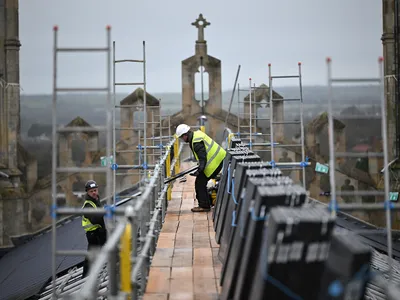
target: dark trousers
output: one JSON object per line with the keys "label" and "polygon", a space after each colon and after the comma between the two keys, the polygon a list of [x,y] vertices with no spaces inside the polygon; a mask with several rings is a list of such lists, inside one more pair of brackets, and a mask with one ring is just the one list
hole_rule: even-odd
{"label": "dark trousers", "polygon": [[208,193],[207,188],[207,184],[210,179],[214,179],[219,173],[221,170],[223,166],[223,160],[218,167],[213,173],[210,177],[208,177],[202,172],[196,177],[195,184],[196,197],[201,208],[209,209],[211,205],[211,200]]}
{"label": "dark trousers", "polygon": [[[97,229],[97,230],[86,232],[86,235],[88,243],[88,251],[89,251],[95,247],[102,247],[106,242],[107,237],[107,233],[105,230],[101,229]],[[82,276],[85,277],[87,274],[89,270],[89,261],[87,256],[86,258],[83,265],[83,272]]]}

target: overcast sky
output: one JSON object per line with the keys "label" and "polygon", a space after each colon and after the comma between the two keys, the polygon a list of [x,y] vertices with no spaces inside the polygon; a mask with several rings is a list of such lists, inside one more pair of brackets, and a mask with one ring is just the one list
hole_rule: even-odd
{"label": "overcast sky", "polygon": [[[241,64],[240,85],[247,85],[250,76],[256,84],[268,83],[268,63],[272,64],[274,75],[285,75],[297,72],[297,61],[303,62],[303,85],[326,84],[326,57],[331,56],[333,60],[333,73],[337,76],[377,76],[377,59],[382,53],[382,0],[232,0],[228,1],[216,0],[191,1],[181,0],[20,0],[21,82],[24,94],[52,93],[52,65],[53,25],[59,25],[59,45],[67,47],[76,46],[104,46],[106,42],[106,24],[112,25],[112,38],[116,43],[116,59],[142,59],[142,41],[146,40],[147,72],[148,92],[181,92],[181,61],[193,55],[198,30],[191,24],[201,12],[211,25],[204,30],[209,54],[222,60],[222,89],[227,90],[232,89],[238,65]],[[59,54],[59,86],[106,86],[105,54],[74,54]],[[117,82],[141,82],[142,65],[122,64],[116,68]],[[133,88],[118,87],[116,92],[127,92]],[[282,85],[297,84],[293,81],[281,81]]]}

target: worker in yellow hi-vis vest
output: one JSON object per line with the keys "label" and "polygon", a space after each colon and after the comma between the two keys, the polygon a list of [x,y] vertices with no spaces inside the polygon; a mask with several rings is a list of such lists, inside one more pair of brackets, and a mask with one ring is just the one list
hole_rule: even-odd
{"label": "worker in yellow hi-vis vest", "polygon": [[196,197],[198,201],[198,207],[191,208],[192,212],[209,212],[212,204],[207,189],[207,182],[218,175],[222,168],[224,159],[226,155],[226,151],[217,143],[206,134],[199,130],[195,131],[191,131],[189,126],[185,124],[180,124],[176,130],[176,136],[180,138],[185,142],[188,143],[195,157],[199,164],[198,170],[189,175],[196,176],[195,187],[196,193]]}
{"label": "worker in yellow hi-vis vest", "polygon": [[[104,217],[101,215],[82,215],[82,225],[86,233],[88,244],[88,251],[94,247],[102,247],[106,243],[107,235],[107,231],[105,226]],[[87,194],[85,196],[85,200],[82,208],[98,208],[102,207],[98,191],[98,186],[96,182],[90,179],[85,185],[85,190]],[[87,257],[84,262],[83,268],[83,272],[82,277],[86,276],[89,269],[89,262]]]}

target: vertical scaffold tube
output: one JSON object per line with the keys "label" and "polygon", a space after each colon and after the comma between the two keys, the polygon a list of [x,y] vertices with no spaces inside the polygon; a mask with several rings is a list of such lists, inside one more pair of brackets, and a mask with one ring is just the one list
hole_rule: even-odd
{"label": "vertical scaffold tube", "polygon": [[144,125],[143,127],[144,131],[144,156],[143,160],[144,160],[143,164],[144,168],[144,172],[145,180],[147,180],[147,175],[146,177],[147,171],[147,105],[146,76],[146,56],[145,41],[143,41],[143,87],[144,92],[143,92],[144,112],[144,121],[143,119]]}
{"label": "vertical scaffold tube", "polygon": [[[170,154],[172,149],[167,149],[168,153],[165,163],[166,163],[166,174],[167,178],[171,176],[171,154]],[[169,185],[168,187],[167,194],[167,198],[169,202],[172,198],[172,192],[171,185]]]}
{"label": "vertical scaffold tube", "polygon": [[335,157],[334,141],[333,118],[333,112],[332,103],[333,99],[332,88],[332,81],[331,62],[331,58],[326,59],[327,64],[328,80],[328,127],[329,149],[329,161],[330,173],[329,171],[330,178],[331,194],[331,198],[332,216],[336,217],[336,208],[337,204],[336,193],[335,166],[336,164]]}
{"label": "vertical scaffold tube", "polygon": [[387,243],[388,251],[389,281],[391,281],[393,276],[392,257],[392,235],[391,212],[390,203],[388,203],[390,200],[390,184],[389,171],[388,150],[387,127],[387,123],[386,108],[384,80],[383,61],[383,56],[379,60],[379,70],[380,86],[381,108],[382,124],[381,128],[382,132],[383,154],[384,158],[384,185],[385,201],[387,201],[386,210]]}
{"label": "vertical scaffold tube", "polygon": [[56,300],[56,216],[56,183],[57,175],[56,177],[57,159],[57,130],[56,132],[57,124],[57,111],[56,107],[57,95],[57,38],[58,26],[54,26],[53,31],[54,38],[53,51],[53,88],[52,111],[52,142],[53,140],[52,149],[52,208],[53,212],[52,219],[52,298]]}
{"label": "vertical scaffold tube", "polygon": [[252,83],[251,85],[252,81],[250,77],[249,79],[249,145],[250,151],[252,148]]}
{"label": "vertical scaffold tube", "polygon": [[[113,41],[113,104],[114,102],[113,109],[113,126],[112,130],[113,134],[113,163],[117,163],[116,158],[116,126],[115,122],[116,118],[116,74],[115,66],[116,68],[115,57],[115,41]],[[117,170],[113,168],[113,204],[115,207],[116,201],[116,174]],[[116,221],[116,218],[114,218],[114,221]]]}
{"label": "vertical scaffold tube", "polygon": [[270,113],[270,117],[269,115],[270,121],[270,141],[271,157],[271,161],[274,161],[274,130],[273,125],[274,125],[273,106],[273,93],[271,68],[271,64],[268,64],[269,76],[269,97]]}
{"label": "vertical scaffold tube", "polygon": [[[300,115],[301,129],[300,127],[301,133],[301,140],[302,158],[302,162],[305,162],[305,143],[304,124],[304,120],[303,122],[304,115],[303,100],[302,81],[301,62],[299,62],[298,65],[299,78],[300,94]],[[302,169],[302,179],[303,187],[306,188],[306,171],[304,166]]]}

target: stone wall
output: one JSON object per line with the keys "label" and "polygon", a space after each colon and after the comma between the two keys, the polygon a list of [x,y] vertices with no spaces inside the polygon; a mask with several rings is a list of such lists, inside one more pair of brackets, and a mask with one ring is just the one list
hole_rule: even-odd
{"label": "stone wall", "polygon": [[21,172],[18,169],[18,144],[20,132],[20,89],[19,85],[20,81],[19,68],[19,49],[21,45],[19,41],[18,10],[19,7],[18,0],[5,0],[0,2],[0,96],[0,107],[2,112],[0,124],[0,165],[4,165],[6,173],[10,176],[10,180],[16,185],[19,185]]}
{"label": "stone wall", "polygon": [[27,162],[24,172],[26,177],[26,191],[29,193],[33,191],[37,181],[38,167],[37,162],[38,161],[35,160]]}
{"label": "stone wall", "polygon": [[10,245],[11,243],[10,236],[18,235],[24,232],[27,232],[28,222],[28,202],[24,199],[19,198],[17,199],[3,199],[0,203],[0,211],[2,222],[2,229],[0,233],[0,245]]}
{"label": "stone wall", "polygon": [[[121,138],[116,150],[124,150],[120,154],[120,159],[117,155],[117,164],[122,165],[143,165],[144,161],[144,150],[141,155],[137,148],[139,144],[144,146],[144,130],[146,130],[146,142],[147,146],[159,145],[159,141],[154,141],[150,138],[159,130],[160,108],[160,101],[146,91],[146,106],[147,112],[146,117],[147,121],[147,125],[145,129],[143,124],[144,118],[144,89],[138,88],[120,102],[121,106],[120,111],[120,128],[124,128],[121,132]],[[138,182],[140,178],[139,174],[139,170],[131,170],[123,171],[129,174],[121,180],[121,186],[128,187]],[[147,149],[147,165],[155,164],[158,157],[159,149]]]}
{"label": "stone wall", "polygon": [[[200,60],[199,53],[181,62],[182,64],[182,101],[183,113],[186,115],[192,115],[202,112],[201,104],[195,99],[195,76],[200,66]],[[211,56],[207,55],[204,56],[202,61],[205,69],[209,76],[209,98],[204,103],[206,111],[211,114],[220,110],[222,106],[221,77],[221,61]]]}
{"label": "stone wall", "polygon": [[76,166],[76,162],[73,161],[73,142],[77,140],[78,141],[84,141],[84,146],[85,158],[83,162],[84,165],[90,165],[93,159],[91,155],[99,150],[98,145],[98,135],[92,135],[84,133],[73,133],[66,135],[60,135],[59,140],[59,166],[65,167]]}
{"label": "stone wall", "polygon": [[384,64],[385,86],[385,95],[387,118],[388,147],[389,157],[389,162],[394,158],[396,146],[396,126],[395,93],[396,78],[394,77],[396,69],[394,65],[394,33],[393,35],[395,9],[394,0],[383,1],[382,11],[383,31],[382,39],[383,47]]}

